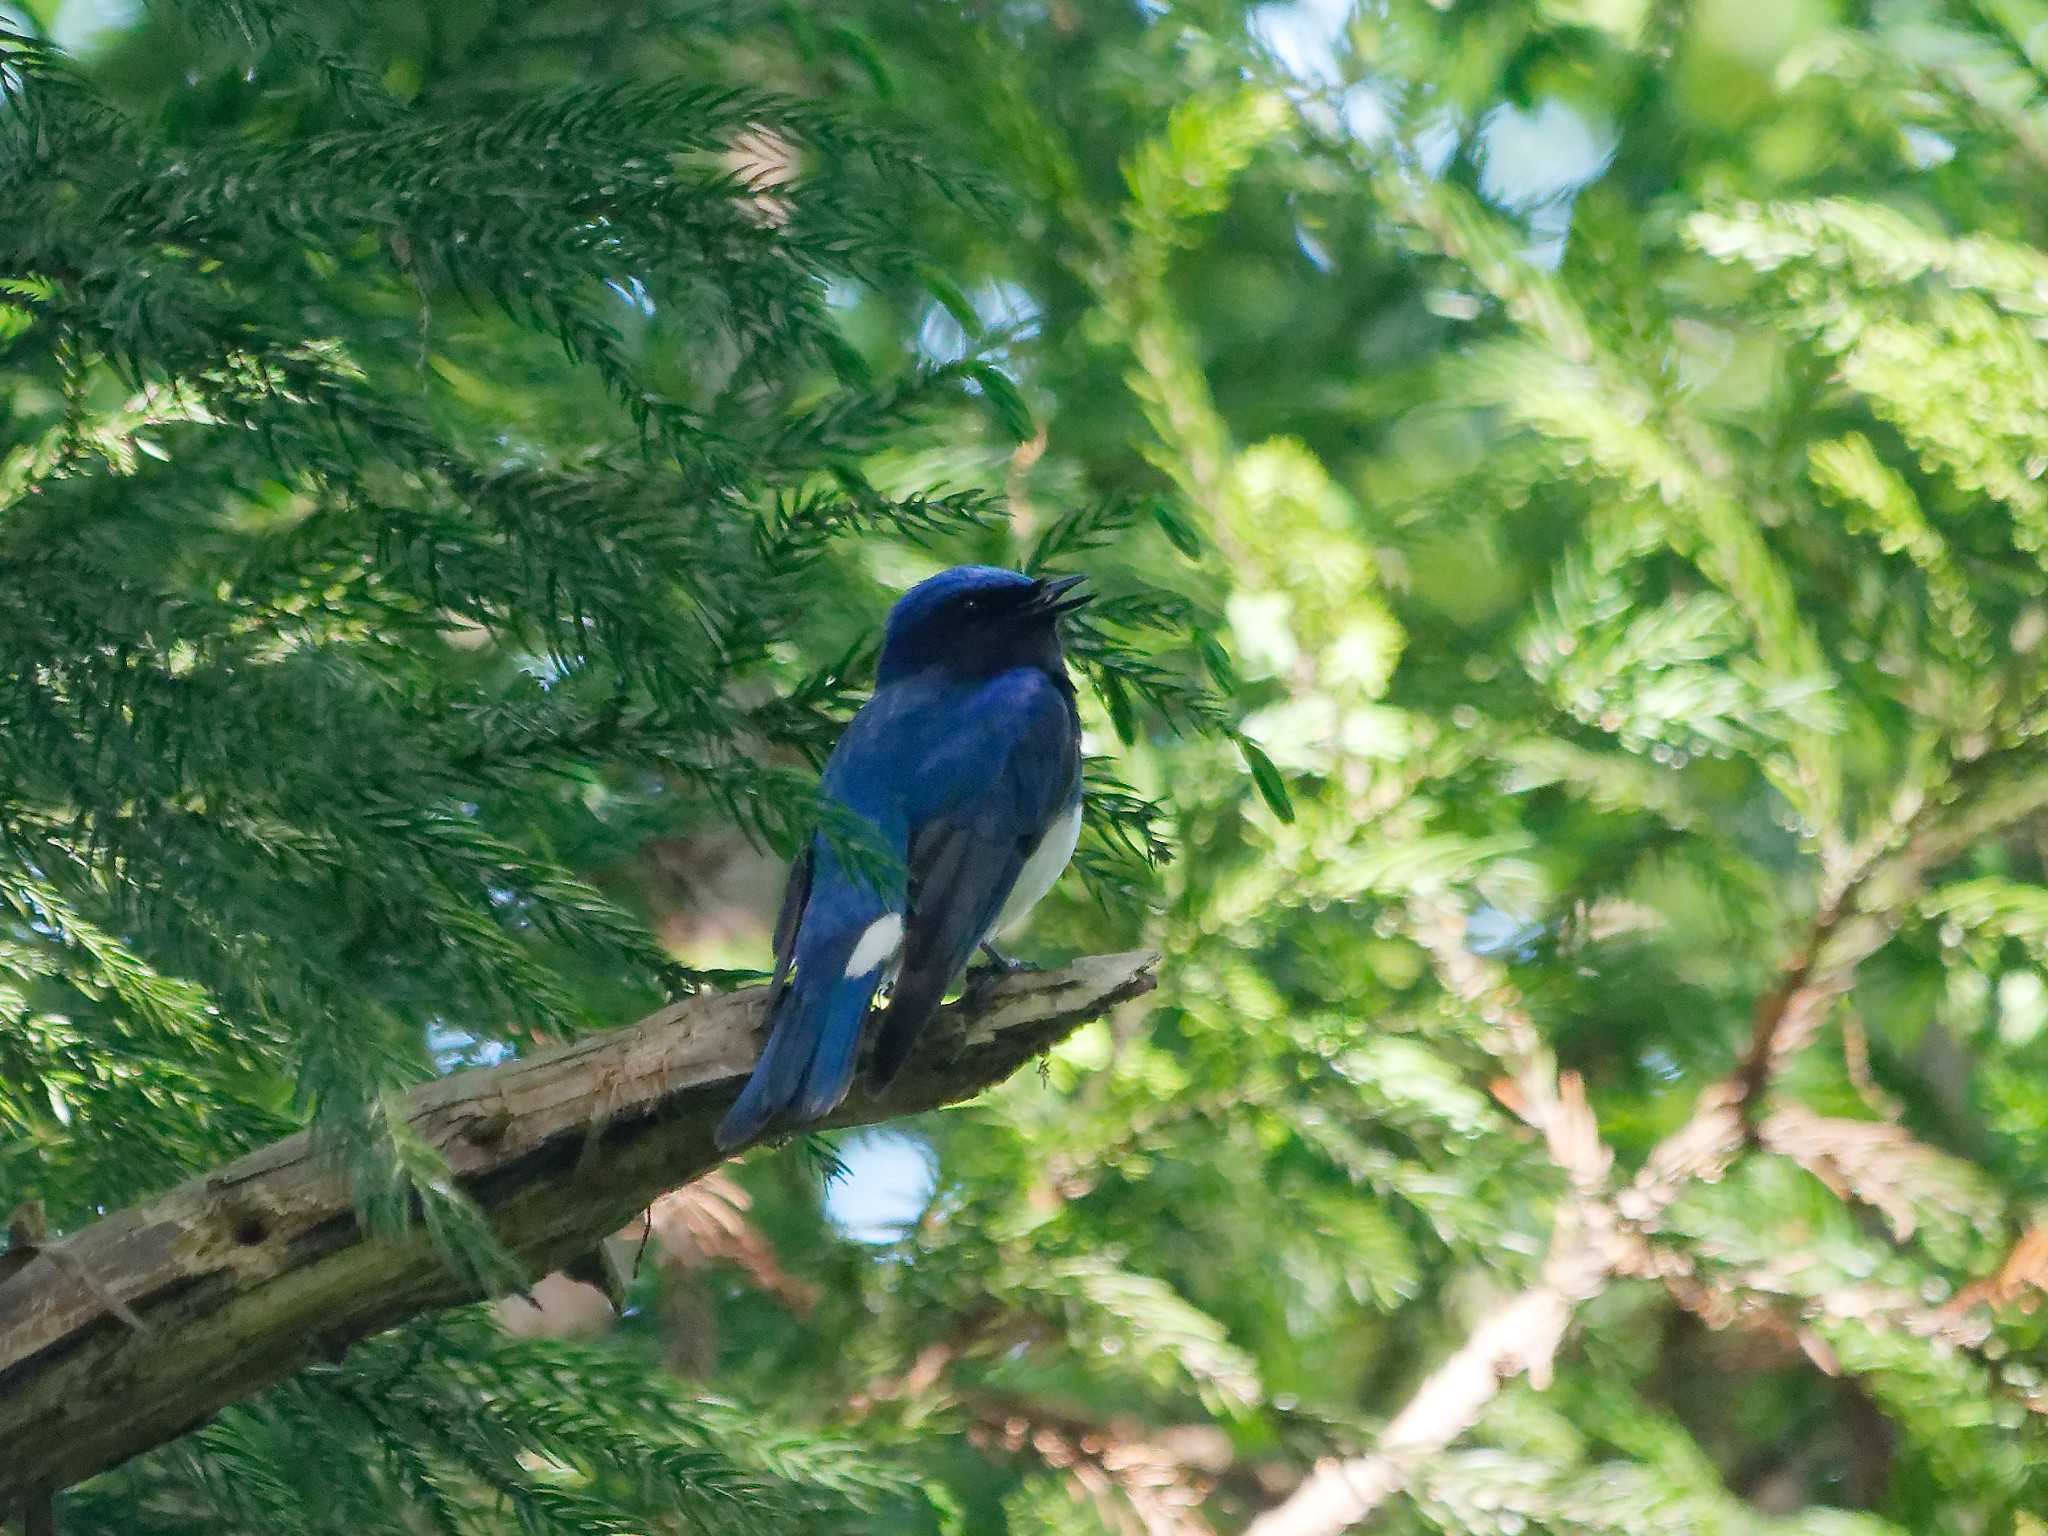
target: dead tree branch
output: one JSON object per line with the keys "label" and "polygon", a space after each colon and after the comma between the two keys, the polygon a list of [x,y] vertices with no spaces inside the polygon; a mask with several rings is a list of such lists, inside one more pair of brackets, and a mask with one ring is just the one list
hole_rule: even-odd
{"label": "dead tree branch", "polygon": [[[42,1241],[0,1281],[0,1510],[35,1515],[43,1489],[62,1488],[179,1434],[305,1364],[425,1311],[475,1299],[472,1287],[418,1234],[397,1241],[364,1232],[348,1188],[299,1134],[62,1238]],[[415,1089],[405,1111],[411,1130],[441,1151],[504,1245],[537,1273],[564,1263],[721,1160],[711,1135],[757,1056],[762,990],[688,1000],[634,1025],[501,1066],[456,1075]],[[882,1101],[857,1092],[830,1123],[856,1125],[960,1101],[999,1081],[1083,1022],[1153,988],[1154,955],[1132,953],[1085,958],[1061,970],[1012,976],[943,1011],[925,1047]]]}

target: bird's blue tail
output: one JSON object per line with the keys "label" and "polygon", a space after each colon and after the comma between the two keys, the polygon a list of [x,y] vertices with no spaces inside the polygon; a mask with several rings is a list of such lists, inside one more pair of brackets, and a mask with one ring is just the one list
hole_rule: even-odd
{"label": "bird's blue tail", "polygon": [[844,1099],[854,1075],[863,1024],[880,978],[880,968],[860,976],[843,976],[841,964],[817,968],[832,979],[827,984],[807,983],[801,969],[777,1002],[769,1041],[752,1076],[718,1128],[714,1139],[720,1149],[729,1151],[753,1140],[778,1121],[795,1127],[824,1118]]}

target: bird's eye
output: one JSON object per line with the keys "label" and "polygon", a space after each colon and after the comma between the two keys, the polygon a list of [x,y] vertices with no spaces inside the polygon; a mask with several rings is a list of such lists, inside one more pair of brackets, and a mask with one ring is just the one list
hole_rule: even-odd
{"label": "bird's eye", "polygon": [[963,609],[964,613],[970,616],[976,615],[981,611],[982,601],[978,598],[968,598],[965,603]]}

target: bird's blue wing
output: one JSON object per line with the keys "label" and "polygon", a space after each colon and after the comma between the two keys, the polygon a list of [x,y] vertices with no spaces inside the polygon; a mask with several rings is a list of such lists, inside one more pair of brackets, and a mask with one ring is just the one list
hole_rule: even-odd
{"label": "bird's blue wing", "polygon": [[862,1027],[895,946],[886,927],[879,943],[873,936],[878,923],[901,926],[901,890],[882,888],[843,869],[822,842],[814,842],[792,873],[778,927],[776,982],[770,987],[770,1036],[753,1074],[717,1130],[716,1143],[726,1151],[754,1139],[778,1121],[809,1122],[827,1115],[843,1098],[853,1076]]}
{"label": "bird's blue wing", "polygon": [[877,1038],[871,1077],[878,1088],[893,1078],[945,993],[988,937],[1025,864],[1050,826],[1072,806],[1081,786],[1078,725],[1069,693],[1034,668],[1006,674],[986,684],[956,714],[948,740],[924,769],[925,801],[911,825],[908,847],[908,908],[901,966]]}
{"label": "bird's blue wing", "polygon": [[[841,1101],[853,1077],[863,1023],[886,970],[885,960],[853,970],[854,958],[876,923],[905,909],[901,883],[849,868],[822,834],[814,837],[793,866],[776,925],[769,1039],[749,1080],[717,1130],[716,1144],[727,1151],[751,1141],[778,1123],[803,1123],[821,1118]],[[916,762],[916,723],[928,717],[933,702],[916,690],[884,690],[854,717],[828,763],[821,793],[867,820],[880,846],[874,852],[905,856],[905,764]]]}

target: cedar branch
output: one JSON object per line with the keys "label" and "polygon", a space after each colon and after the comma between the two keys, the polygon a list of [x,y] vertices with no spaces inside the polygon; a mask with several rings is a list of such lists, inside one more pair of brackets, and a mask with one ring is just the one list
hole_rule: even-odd
{"label": "cedar branch", "polygon": [[1418,1465],[1445,1450],[1476,1423],[1506,1382],[1525,1374],[1539,1387],[1547,1384],[1559,1348],[1577,1311],[1618,1276],[1646,1271],[1648,1247],[1667,1211],[1689,1185],[1718,1180],[1756,1139],[1763,1103],[1782,1064],[1812,1040],[1832,1003],[1848,990],[1859,964],[1887,940],[1898,912],[1929,868],[1956,852],[1956,826],[1926,825],[1932,807],[1918,795],[1901,797],[1894,819],[1834,873],[1802,943],[1755,1005],[1749,1045],[1731,1073],[1704,1089],[1686,1123],[1658,1144],[1633,1179],[1612,1195],[1606,1191],[1611,1163],[1574,1076],[1559,1073],[1501,969],[1466,949],[1461,913],[1425,910],[1417,934],[1431,952],[1444,988],[1496,1026],[1515,1074],[1495,1091],[1540,1133],[1570,1181],[1536,1283],[1488,1315],[1455,1351],[1425,1378],[1367,1455],[1322,1460],[1293,1492],[1250,1522],[1245,1536],[1336,1536],[1363,1521],[1407,1484]]}

